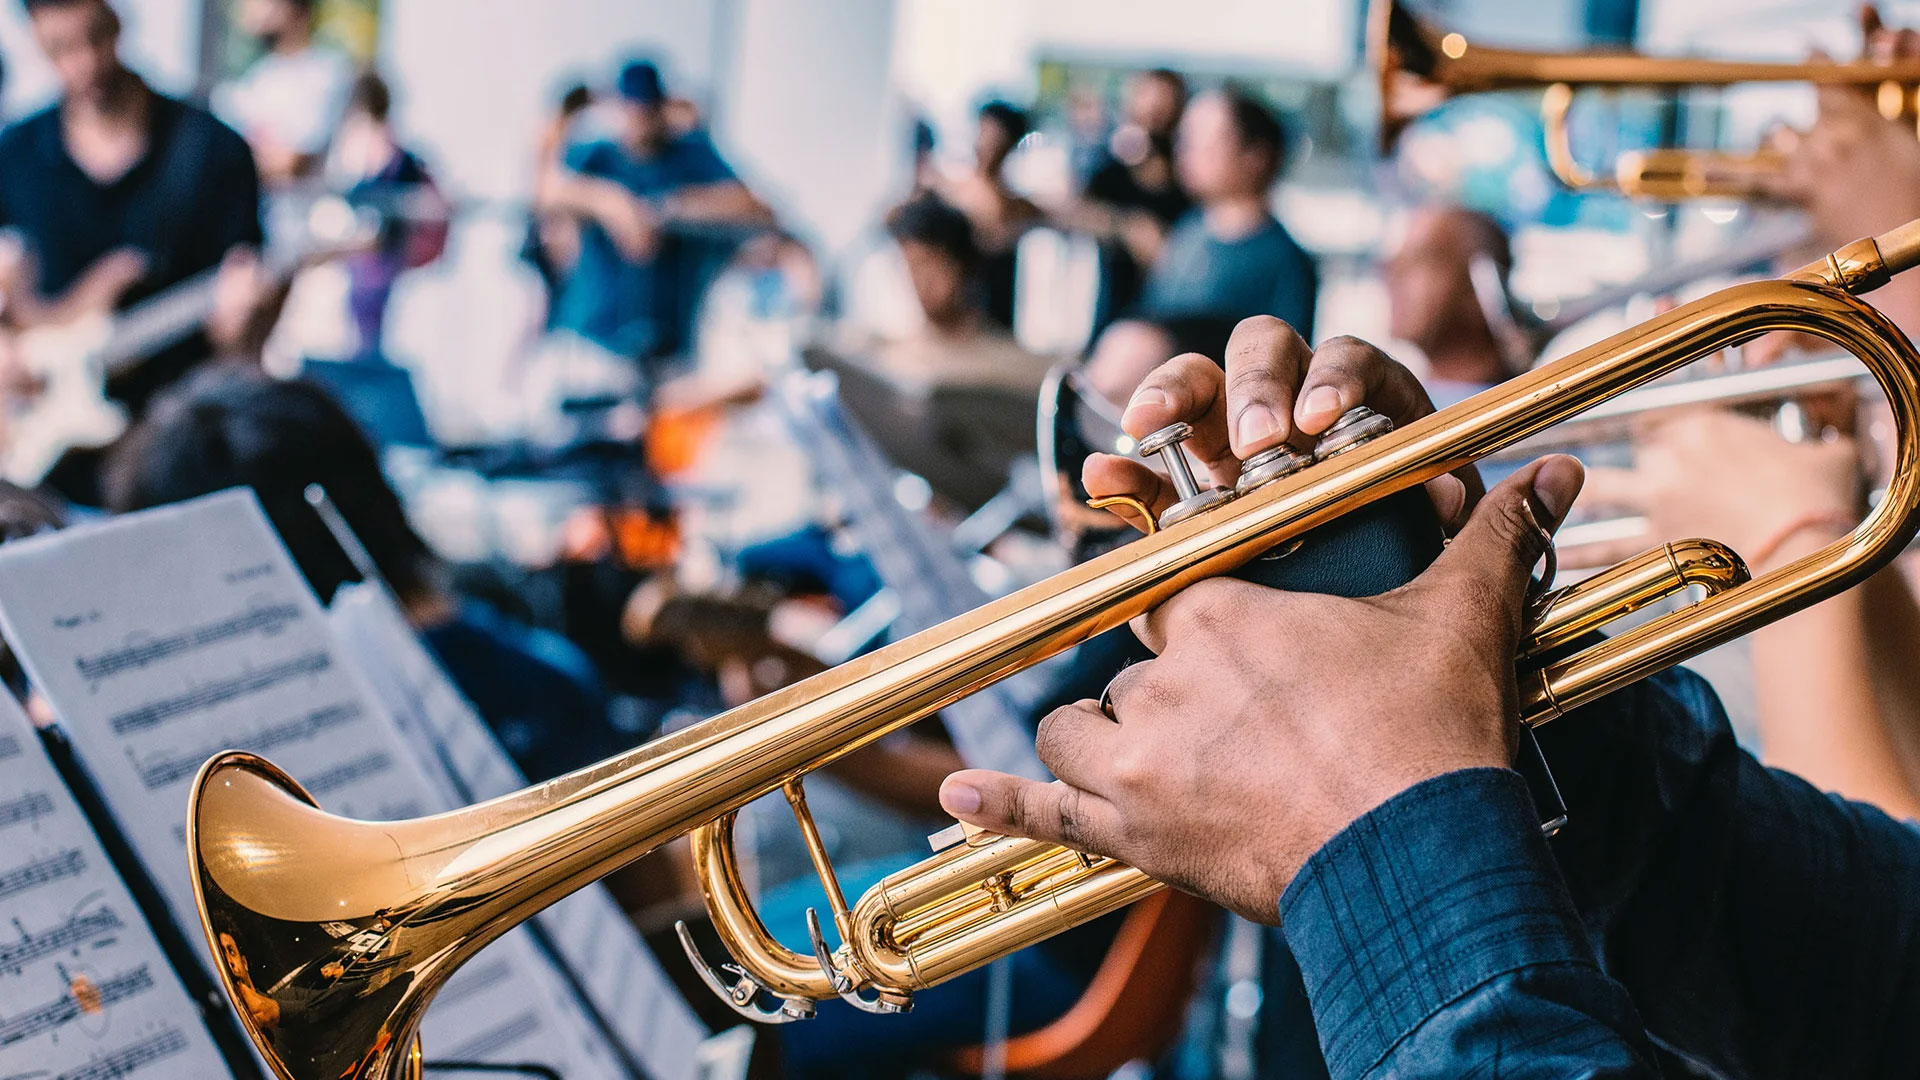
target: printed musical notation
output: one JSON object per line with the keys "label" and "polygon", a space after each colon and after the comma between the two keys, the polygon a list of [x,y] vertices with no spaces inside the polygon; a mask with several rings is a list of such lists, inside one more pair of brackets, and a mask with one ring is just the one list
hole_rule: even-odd
{"label": "printed musical notation", "polygon": [[0,762],[0,879],[0,1078],[98,1077],[125,1080],[231,1076],[190,999],[94,835],[90,824],[46,756],[18,704],[0,691],[0,740],[13,749]]}
{"label": "printed musical notation", "polygon": [[39,1068],[23,1072],[0,1074],[0,1080],[125,1080],[138,1076],[175,1077],[213,1075],[187,1071],[175,1071],[182,1066],[181,1056],[192,1048],[192,1041],[180,1028],[162,1025],[157,1031],[114,1049],[92,1053],[84,1063],[55,1073]]}
{"label": "printed musical notation", "polygon": [[[168,900],[178,921],[198,933],[184,851],[186,794],[204,758],[229,747],[269,754],[331,812],[373,821],[414,816],[452,806],[338,647],[326,617],[250,493],[241,490],[0,547],[0,624],[104,793],[111,811]],[[430,1008],[423,1030],[430,1060],[469,1046],[494,1061],[548,1064],[570,1080],[612,1080],[629,1075],[610,1046],[583,1018],[561,975],[524,932],[512,932],[487,948],[477,962],[503,964],[508,976],[484,983],[461,971],[446,990],[461,993],[457,1009]],[[0,890],[16,866],[0,855]]]}

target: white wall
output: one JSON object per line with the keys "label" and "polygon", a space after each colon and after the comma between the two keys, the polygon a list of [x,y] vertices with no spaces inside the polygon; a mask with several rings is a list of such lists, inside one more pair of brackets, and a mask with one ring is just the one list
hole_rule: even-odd
{"label": "white wall", "polygon": [[891,88],[894,0],[817,0],[802,5],[789,0],[743,0],[719,133],[743,176],[787,219],[829,254],[844,250],[873,220],[887,196],[903,187],[907,120]]}
{"label": "white wall", "polygon": [[[124,21],[123,48],[132,65],[160,89],[177,94],[189,93],[197,80],[201,0],[113,0]],[[16,0],[0,3],[0,49],[6,64],[5,98],[0,100],[0,114],[15,117],[51,99],[55,91],[53,73],[31,37],[22,7]]]}
{"label": "white wall", "polygon": [[716,25],[730,4],[679,0],[388,0],[383,5],[381,65],[394,84],[399,123],[432,160],[447,183],[462,192],[495,196],[523,194],[530,180],[531,146],[565,82],[578,77],[604,87],[622,60],[640,54],[661,61],[673,90],[703,91],[715,68]]}

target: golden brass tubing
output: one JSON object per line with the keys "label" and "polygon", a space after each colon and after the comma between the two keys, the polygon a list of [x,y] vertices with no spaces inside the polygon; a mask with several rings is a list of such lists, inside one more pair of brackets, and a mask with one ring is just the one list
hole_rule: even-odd
{"label": "golden brass tubing", "polygon": [[[1854,86],[1874,93],[1877,108],[1888,120],[1915,120],[1920,61],[1762,62],[1651,56],[1624,50],[1550,52],[1491,47],[1423,22],[1395,0],[1373,0],[1368,9],[1367,53],[1379,84],[1381,149],[1386,152],[1405,123],[1456,95],[1503,90],[1540,89],[1549,165],[1564,184],[1576,190],[1615,190],[1631,196],[1669,201],[1703,197],[1748,198],[1765,191],[1767,181],[1778,173],[1784,160],[1770,149],[1741,153],[1664,149],[1623,156],[1610,175],[1602,178],[1579,166],[1571,151],[1566,116],[1575,88],[1726,86],[1744,83],[1785,82]],[[1402,85],[1403,75],[1417,82],[1414,88]]]}
{"label": "golden brass tubing", "polygon": [[1540,599],[1522,655],[1524,659],[1559,649],[1584,635],[1695,585],[1713,595],[1749,581],[1751,575],[1739,555],[1726,545],[1710,540],[1692,539],[1668,543],[1602,571],[1578,583],[1553,591]]}
{"label": "golden brass tubing", "polygon": [[728,813],[709,826],[694,831],[691,838],[694,863],[705,886],[704,891],[714,927],[731,957],[773,993],[788,997],[816,1001],[835,997],[835,989],[813,959],[783,946],[768,932],[759,918],[739,872],[733,839],[736,814]]}
{"label": "golden brass tubing", "polygon": [[[491,941],[550,904],[654,849],[997,680],[1148,611],[1191,583],[1232,569],[1281,543],[1376,499],[1437,477],[1565,420],[1601,400],[1763,332],[1794,329],[1823,337],[1858,356],[1884,389],[1898,434],[1895,470],[1884,499],[1852,535],[1805,559],[1522,676],[1523,718],[1536,723],[1841,590],[1880,567],[1912,537],[1920,509],[1920,358],[1894,324],[1842,290],[1870,288],[1920,259],[1920,222],[1845,249],[1788,279],[1734,286],[1066,572],[800,683],[591,767],[473,807],[412,821],[360,822],[320,812],[282,771],[252,754],[223,753],[202,767],[187,810],[190,871],[215,966],[248,1034],[281,1080],[393,1080],[404,1075],[422,1014],[449,975]],[[1159,886],[1131,869],[1040,845],[975,838],[989,853],[961,852],[903,872],[855,904],[834,979],[886,993],[913,990],[1122,906]],[[785,970],[793,993],[820,994],[795,953],[770,946],[731,865],[704,847],[716,921],[754,965]],[[976,900],[951,894],[957,865],[974,858],[1038,870],[1005,882],[1012,898],[985,916]],[[925,922],[903,902],[911,897],[954,906],[958,928]],[[695,842],[720,842],[724,827]]]}

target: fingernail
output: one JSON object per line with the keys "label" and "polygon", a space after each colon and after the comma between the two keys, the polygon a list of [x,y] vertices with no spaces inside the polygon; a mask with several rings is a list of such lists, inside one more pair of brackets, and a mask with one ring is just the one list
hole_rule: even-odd
{"label": "fingernail", "polygon": [[1549,520],[1545,523],[1548,528],[1555,528],[1565,517],[1577,495],[1584,477],[1584,470],[1574,458],[1555,458],[1543,464],[1536,475],[1532,490],[1540,508]]}
{"label": "fingernail", "polygon": [[1170,400],[1164,391],[1154,388],[1146,388],[1139,391],[1134,395],[1129,404],[1129,411],[1135,408],[1151,406],[1165,407],[1171,404]]}
{"label": "fingernail", "polygon": [[1244,409],[1235,422],[1236,446],[1243,452],[1251,449],[1278,434],[1280,430],[1278,418],[1271,408],[1256,404]]}
{"label": "fingernail", "polygon": [[1467,493],[1464,483],[1452,474],[1445,474],[1431,482],[1428,487],[1435,505],[1435,510],[1444,525],[1451,526],[1457,525],[1465,508]]}
{"label": "fingernail", "polygon": [[1340,393],[1336,388],[1329,386],[1321,386],[1310,392],[1303,402],[1303,417],[1340,413],[1342,409]]}
{"label": "fingernail", "polygon": [[942,787],[940,794],[940,801],[943,807],[953,814],[970,814],[978,812],[982,804],[981,793],[974,787],[966,783],[950,782]]}

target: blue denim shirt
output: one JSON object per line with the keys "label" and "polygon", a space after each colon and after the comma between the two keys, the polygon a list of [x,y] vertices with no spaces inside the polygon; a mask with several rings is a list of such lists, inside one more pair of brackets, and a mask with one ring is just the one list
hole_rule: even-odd
{"label": "blue denim shirt", "polygon": [[1539,734],[1573,816],[1554,841],[1540,837],[1535,802],[1517,773],[1493,769],[1456,772],[1415,786],[1356,821],[1311,859],[1280,901],[1285,936],[1298,962],[1329,1076],[1345,1077],[1651,1077],[1685,1068],[1703,1075],[1745,1078],[1920,1076],[1920,830],[1765,767],[1739,749],[1716,699],[1696,676],[1675,671],[1545,727]]}

